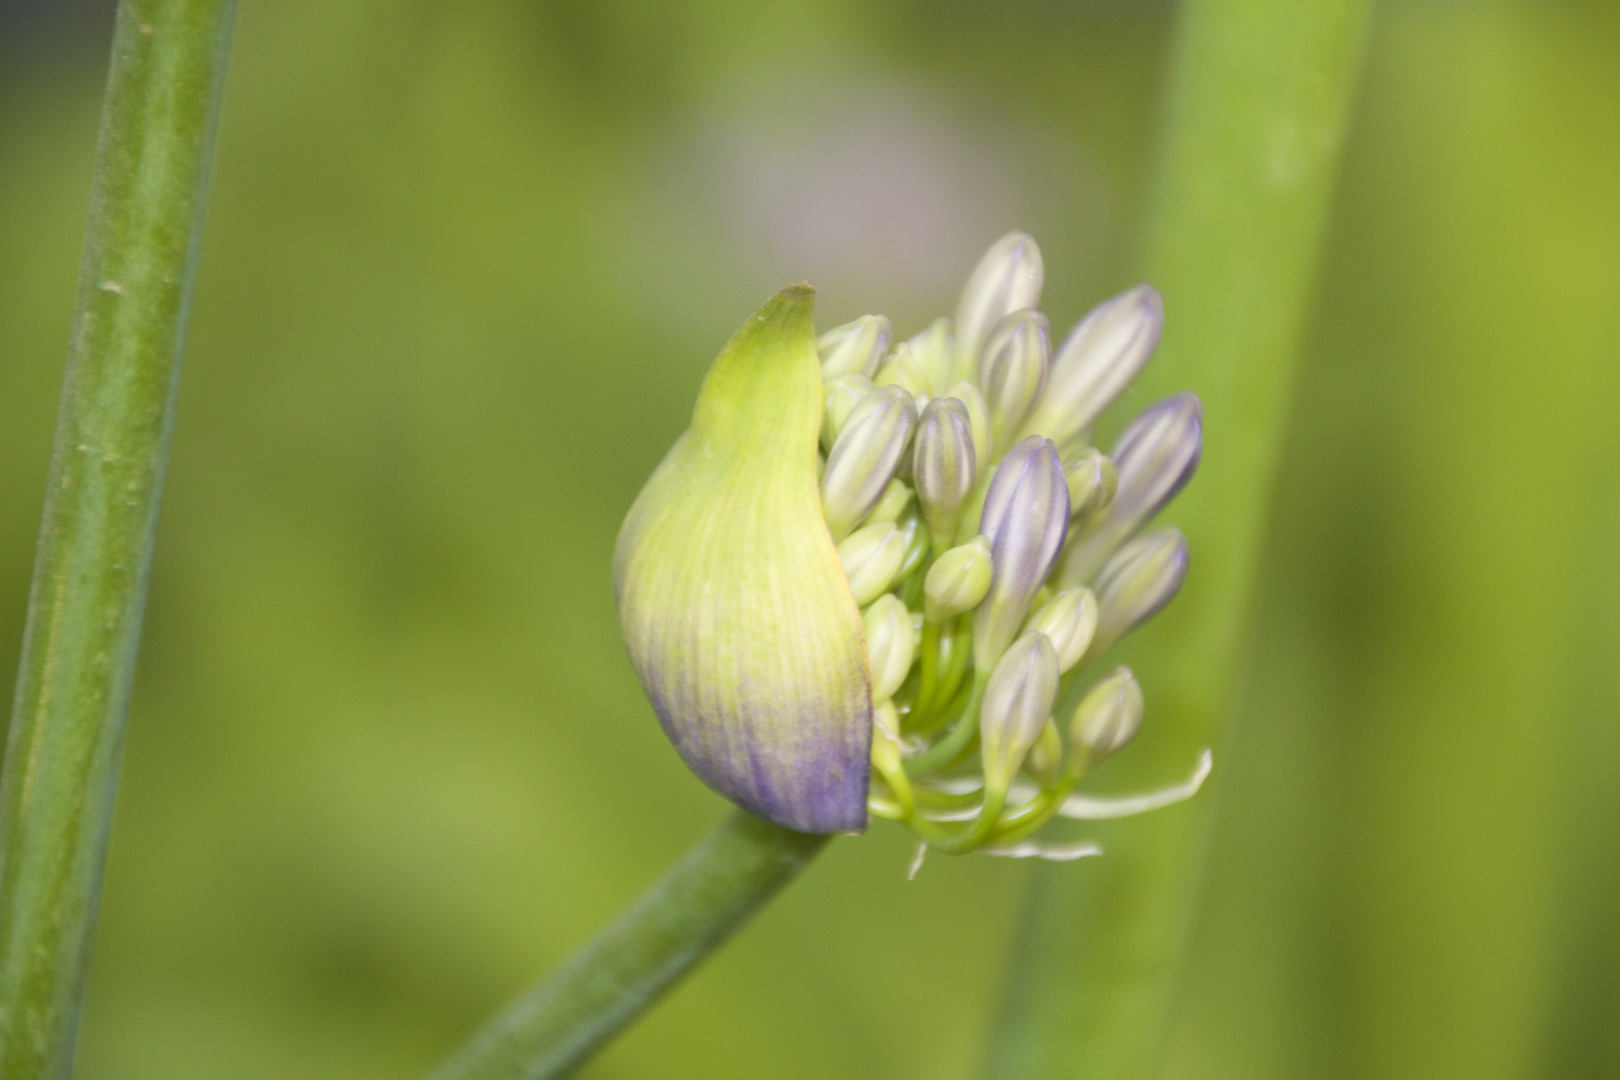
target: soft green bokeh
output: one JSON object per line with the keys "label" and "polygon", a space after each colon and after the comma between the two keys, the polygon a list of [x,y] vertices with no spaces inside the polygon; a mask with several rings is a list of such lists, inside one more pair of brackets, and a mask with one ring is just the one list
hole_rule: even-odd
{"label": "soft green bokeh", "polygon": [[[823,326],[882,309],[908,334],[948,309],[977,249],[1015,225],[1041,238],[1055,326],[1125,285],[1171,8],[1127,2],[699,2],[243,0],[80,1059],[85,1080],[408,1077],[426,1068],[650,882],[725,812],[665,744],[619,645],[608,574],[621,515],[687,417],[701,374],[738,321],[787,281],[813,279]],[[1221,811],[1166,1076],[1193,1078],[1585,1078],[1619,1072],[1620,708],[1616,703],[1620,438],[1620,24],[1610,3],[1390,1],[1378,16],[1267,554],[1255,664],[1233,745],[1219,749]],[[587,1077],[971,1077],[977,1071],[1022,893],[1023,867],[986,859],[935,859],[909,884],[903,835],[882,825],[833,849],[730,948],[593,1065]],[[104,44],[46,36],[0,13],[0,656],[16,655],[88,188]]]}

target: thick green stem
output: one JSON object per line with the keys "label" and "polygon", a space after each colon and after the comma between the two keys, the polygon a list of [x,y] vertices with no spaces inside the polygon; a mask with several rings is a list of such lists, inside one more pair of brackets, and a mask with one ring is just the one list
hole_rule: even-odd
{"label": "thick green stem", "polygon": [[568,962],[494,1021],[433,1076],[433,1080],[539,1080],[566,1075],[655,1001],[668,988],[725,941],[820,852],[830,837],[792,832],[739,810],[626,912]]}
{"label": "thick green stem", "polygon": [[114,794],[199,236],[232,8],[231,0],[125,0],[119,6],[65,381],[13,713],[0,785],[0,1080],[40,1080],[68,1075]]}
{"label": "thick green stem", "polygon": [[[1365,37],[1370,0],[1186,0],[1180,25],[1144,277],[1162,290],[1167,318],[1162,352],[1139,384],[1138,401],[1175,390],[1194,389],[1205,403],[1205,448],[1201,473],[1168,516],[1190,537],[1194,562],[1183,596],[1128,652],[1147,689],[1150,727],[1127,765],[1161,777],[1183,770],[1202,747],[1220,745],[1243,663],[1248,607],[1316,267]],[[1208,797],[1138,819],[1095,824],[1108,856],[1077,866],[1040,866],[990,1076],[1012,1080],[1141,1080],[1154,1074],[1212,800]]]}

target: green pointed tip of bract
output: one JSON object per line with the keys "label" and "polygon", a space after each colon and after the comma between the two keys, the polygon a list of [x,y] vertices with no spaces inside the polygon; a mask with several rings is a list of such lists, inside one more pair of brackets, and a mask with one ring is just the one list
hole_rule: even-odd
{"label": "green pointed tip of bract", "polygon": [[699,394],[691,423],[639,494],[619,534],[614,561],[615,592],[630,658],[663,725],[686,763],[706,782],[755,814],[804,833],[851,832],[865,829],[872,712],[862,621],[822,514],[816,451],[822,422],[822,379],[812,321],[813,289],[799,284],[777,294],[738,330],[710,369]]}

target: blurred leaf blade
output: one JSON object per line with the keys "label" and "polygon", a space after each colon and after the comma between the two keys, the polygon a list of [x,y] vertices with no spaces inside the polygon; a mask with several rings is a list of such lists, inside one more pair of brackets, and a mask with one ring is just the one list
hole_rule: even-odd
{"label": "blurred leaf blade", "polygon": [[[1314,279],[1371,10],[1367,0],[1315,0],[1305,3],[1193,0],[1182,13],[1143,276],[1166,295],[1167,328],[1160,355],[1136,389],[1144,402],[1176,390],[1193,389],[1206,403],[1203,471],[1169,515],[1192,540],[1194,570],[1175,607],[1126,651],[1145,683],[1151,734],[1133,767],[1169,776],[1204,746],[1220,747],[1243,661],[1250,600]],[[1039,867],[989,1072],[995,1078],[1151,1076],[1161,1053],[1165,1020],[1212,798],[1096,829],[1109,854],[1087,868]]]}

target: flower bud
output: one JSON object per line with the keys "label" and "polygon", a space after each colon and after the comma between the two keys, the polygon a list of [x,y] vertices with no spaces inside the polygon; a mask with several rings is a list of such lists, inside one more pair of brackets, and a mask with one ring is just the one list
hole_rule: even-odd
{"label": "flower bud", "polygon": [[820,445],[827,449],[832,447],[851,413],[859,402],[876,389],[875,384],[865,376],[857,373],[849,373],[830,380],[825,384],[825,407]]}
{"label": "flower bud", "polygon": [[843,374],[857,373],[870,378],[876,373],[888,347],[892,334],[892,327],[886,316],[868,315],[823,333],[817,341],[817,347],[823,379],[829,381]]}
{"label": "flower bud", "polygon": [[975,385],[965,380],[954,384],[948,390],[946,396],[961,401],[968,415],[974,445],[976,466],[982,479],[995,459],[992,454],[991,419],[985,400]]}
{"label": "flower bud", "polygon": [[1013,441],[1013,436],[1040,400],[1047,383],[1050,360],[1049,329],[1045,316],[1038,311],[1022,310],[1012,313],[997,323],[986,340],[979,368],[978,384],[982,387],[990,417],[994,457],[1000,455]]}
{"label": "flower bud", "polygon": [[1069,521],[1068,489],[1056,451],[1050,442],[1033,436],[1014,447],[1000,464],[989,486],[981,517],[980,531],[990,540],[993,569],[990,592],[974,616],[974,665],[982,670],[991,668],[1008,646],[1026,616],[1032,598],[1044,584],[1062,548]]}
{"label": "flower bud", "polygon": [[916,414],[909,394],[897,387],[880,387],[864,399],[852,410],[827,459],[821,485],[826,523],[834,539],[839,540],[872,511],[885,492],[911,436]]}
{"label": "flower bud", "polygon": [[1091,689],[1077,707],[1070,722],[1071,759],[1070,772],[1081,775],[1130,742],[1140,729],[1144,710],[1143,695],[1129,668],[1121,666]]}
{"label": "flower bud", "polygon": [[1163,321],[1162,297],[1151,285],[1140,285],[1095,307],[1068,335],[1053,358],[1047,392],[1019,435],[1041,434],[1063,447],[1081,435],[1144,367],[1158,343]]}
{"label": "flower bud", "polygon": [[882,595],[864,613],[864,623],[871,676],[872,695],[875,701],[882,702],[892,697],[905,680],[912,664],[915,646],[910,613],[900,599],[892,595]]}
{"label": "flower bud", "polygon": [[924,582],[925,614],[930,622],[941,623],[976,607],[984,598],[989,589],[992,575],[992,563],[988,539],[982,536],[966,544],[949,550],[940,556],[929,569]]}
{"label": "flower bud", "polygon": [[896,581],[903,581],[911,575],[922,562],[930,549],[930,539],[922,524],[920,516],[914,513],[906,513],[896,523],[901,532],[906,544],[905,551],[901,565],[896,575]]}
{"label": "flower bud", "polygon": [[1085,583],[1117,547],[1139,531],[1161,511],[1190,480],[1200,460],[1202,405],[1194,393],[1181,393],[1150,406],[1122,435],[1111,453],[1118,471],[1118,487],[1109,506],[1086,522],[1062,570],[1062,580],[1067,584]]}
{"label": "flower bud", "polygon": [[1049,718],[1025,759],[1023,766],[1025,772],[1045,789],[1055,786],[1061,778],[1062,773],[1064,740],[1056,724]]}
{"label": "flower bud", "polygon": [[823,402],[811,313],[813,290],[802,285],[782,291],[744,324],[719,355],[703,383],[688,431],[675,444],[635,501],[620,532],[614,555],[614,590],[629,657],[667,734],[686,763],[706,782],[757,815],[804,832],[858,831],[865,828],[872,712],[862,620],[824,525],[815,483],[816,452]]}
{"label": "flower bud", "polygon": [[1031,632],[1018,639],[998,661],[989,679],[980,711],[980,736],[986,792],[1005,792],[1051,715],[1058,688],[1059,674],[1055,652],[1045,634]]}
{"label": "flower bud", "polygon": [[950,383],[953,351],[952,321],[948,318],[938,318],[927,329],[910,339],[908,343],[913,356],[930,382],[929,396],[940,396]]}
{"label": "flower bud", "polygon": [[954,398],[935,398],[923,409],[915,440],[913,475],[920,509],[932,535],[946,542],[953,536],[964,506],[975,485],[977,473],[971,426],[965,404]]}
{"label": "flower bud", "polygon": [[1185,537],[1175,527],[1167,527],[1141,536],[1123,545],[1099,572],[1095,586],[1100,614],[1090,652],[1098,653],[1150,618],[1170,602],[1179,590],[1187,572],[1189,548]]}
{"label": "flower bud", "polygon": [[1118,477],[1117,470],[1112,460],[1095,449],[1090,449],[1074,463],[1065,467],[1065,477],[1070,496],[1071,518],[1078,521],[1098,512],[1111,502],[1117,489]]}
{"label": "flower bud", "polygon": [[970,379],[976,371],[985,340],[996,323],[1011,312],[1038,306],[1043,280],[1043,263],[1039,249],[1031,236],[1014,230],[992,245],[972,272],[961,297],[955,322],[955,353],[952,381]]}
{"label": "flower bud", "polygon": [[1038,630],[1046,634],[1053,644],[1061,673],[1066,673],[1078,664],[1092,641],[1099,619],[1099,606],[1092,593],[1084,588],[1073,588],[1059,592],[1038,609],[1025,624],[1025,632]]}
{"label": "flower bud", "polygon": [[895,385],[904,388],[917,402],[926,402],[932,393],[931,381],[916,360],[907,344],[902,343],[883,364],[874,380],[877,386]]}
{"label": "flower bud", "polygon": [[885,521],[866,526],[856,531],[838,545],[837,551],[849,588],[858,606],[865,607],[890,589],[897,577],[906,552],[906,536],[894,523]]}
{"label": "flower bud", "polygon": [[892,479],[877,504],[864,520],[868,523],[882,521],[898,522],[910,506],[913,495],[911,488],[902,481]]}

